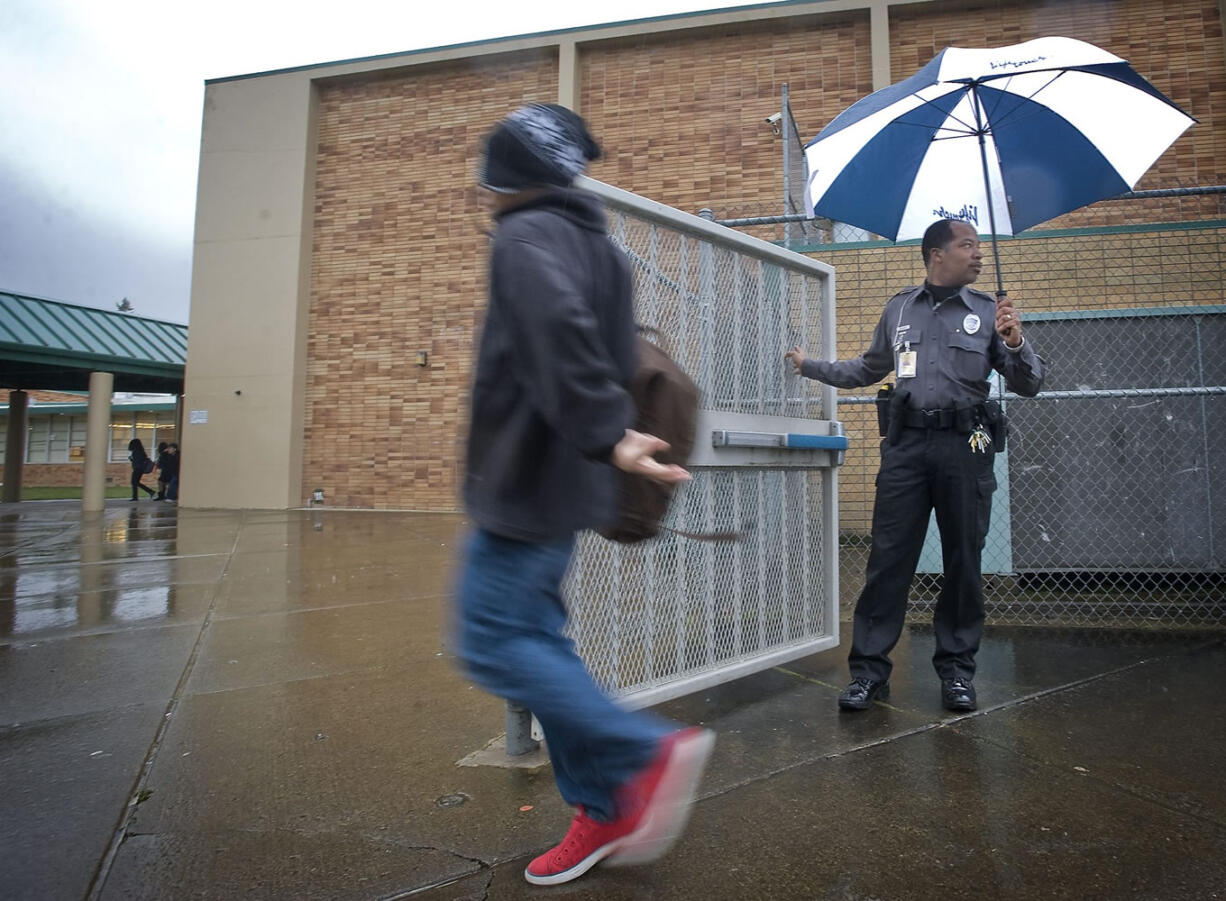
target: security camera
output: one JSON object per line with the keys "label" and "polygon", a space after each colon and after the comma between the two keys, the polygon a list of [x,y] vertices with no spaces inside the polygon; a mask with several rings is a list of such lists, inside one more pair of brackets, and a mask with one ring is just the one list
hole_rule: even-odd
{"label": "security camera", "polygon": [[781,121],[782,117],[781,113],[777,112],[766,117],[765,121],[772,126],[777,126]]}

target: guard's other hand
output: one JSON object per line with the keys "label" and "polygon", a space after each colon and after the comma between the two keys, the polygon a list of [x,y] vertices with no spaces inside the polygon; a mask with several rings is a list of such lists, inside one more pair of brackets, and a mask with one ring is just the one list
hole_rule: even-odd
{"label": "guard's other hand", "polygon": [[1007,294],[1001,294],[997,296],[995,329],[1007,346],[1012,347],[1018,347],[1022,342],[1022,328],[1020,318]]}
{"label": "guard's other hand", "polygon": [[622,440],[615,445],[612,454],[612,462],[618,468],[626,472],[643,476],[662,483],[669,484],[688,481],[691,477],[687,470],[675,464],[664,464],[654,459],[654,455],[668,449],[670,445],[659,437],[627,429]]}
{"label": "guard's other hand", "polygon": [[793,349],[785,353],[784,358],[792,363],[794,370],[794,374],[801,374],[802,365],[806,358],[804,352],[796,345]]}

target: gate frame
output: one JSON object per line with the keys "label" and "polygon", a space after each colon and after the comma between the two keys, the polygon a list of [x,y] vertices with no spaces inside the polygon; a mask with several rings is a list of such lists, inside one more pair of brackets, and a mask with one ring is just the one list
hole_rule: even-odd
{"label": "gate frame", "polygon": [[[764,654],[656,686],[617,695],[617,702],[630,709],[654,705],[832,648],[839,646],[839,577],[838,466],[842,463],[843,451],[834,449],[739,447],[712,448],[711,432],[718,429],[767,428],[773,420],[784,427],[801,421],[826,436],[841,438],[845,449],[842,424],[832,415],[837,412],[837,388],[821,383],[819,390],[821,418],[805,419],[701,410],[697,442],[690,468],[815,469],[822,473],[821,499],[823,516],[820,554],[826,559],[822,582],[825,635],[779,647]],[[582,175],[575,180],[575,186],[599,197],[608,206],[673,230],[815,278],[824,283],[820,311],[821,346],[817,351],[822,359],[834,359],[836,352],[836,277],[834,267],[795,252]],[[808,398],[786,398],[809,410]],[[780,367],[784,365],[780,348]]]}

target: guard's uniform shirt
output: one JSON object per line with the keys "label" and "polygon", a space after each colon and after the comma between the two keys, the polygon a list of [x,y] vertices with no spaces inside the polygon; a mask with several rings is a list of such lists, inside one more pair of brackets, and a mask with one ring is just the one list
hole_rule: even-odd
{"label": "guard's uniform shirt", "polygon": [[915,352],[915,377],[899,379],[899,385],[911,391],[910,406],[919,409],[947,409],[988,399],[990,371],[994,370],[1002,374],[1009,389],[1020,396],[1031,397],[1039,393],[1044,373],[1042,360],[1024,338],[1021,347],[1010,350],[995,331],[996,302],[992,296],[965,285],[943,302],[936,301],[929,286],[923,285],[899,291],[887,304],[874,332],[868,350],[854,359],[835,362],[805,359],[800,374],[844,389],[874,384],[897,371],[900,353]]}

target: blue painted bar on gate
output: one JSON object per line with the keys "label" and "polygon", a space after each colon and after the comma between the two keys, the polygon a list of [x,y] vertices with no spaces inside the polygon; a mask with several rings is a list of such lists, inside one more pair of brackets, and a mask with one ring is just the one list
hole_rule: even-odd
{"label": "blue painted bar on gate", "polygon": [[792,449],[815,449],[845,452],[848,446],[847,437],[839,435],[835,436],[800,433],[781,433],[719,429],[712,432],[712,441],[714,446],[721,447]]}
{"label": "blue painted bar on gate", "polygon": [[844,436],[828,436],[793,433],[788,433],[786,437],[786,446],[790,448],[807,449],[818,449],[840,451],[845,451],[848,447],[848,439]]}

